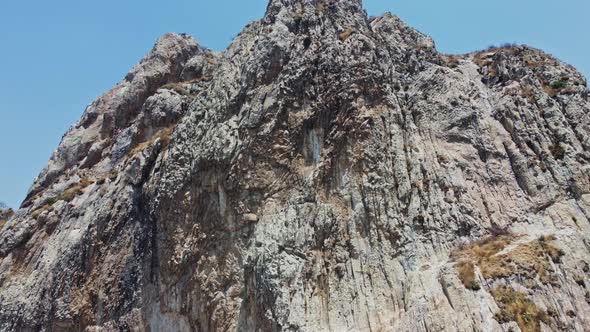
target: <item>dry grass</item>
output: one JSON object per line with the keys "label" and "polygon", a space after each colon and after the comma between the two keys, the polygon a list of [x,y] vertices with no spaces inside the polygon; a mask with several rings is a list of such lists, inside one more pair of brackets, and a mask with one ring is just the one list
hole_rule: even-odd
{"label": "dry grass", "polygon": [[521,89],[521,95],[528,100],[528,102],[532,104],[536,103],[536,99],[533,88],[529,86],[522,86]]}
{"label": "dry grass", "polygon": [[542,61],[538,61],[535,59],[530,55],[524,55],[522,58],[523,62],[530,68],[534,70],[535,69],[542,67],[543,63]]}
{"label": "dry grass", "polygon": [[549,318],[546,312],[541,310],[531,301],[526,298],[525,294],[518,292],[511,288],[503,286],[495,289],[492,292],[493,297],[500,307],[500,312],[496,315],[496,319],[501,323],[515,321],[523,332],[536,332],[541,331],[540,321],[549,324]]}
{"label": "dry grass", "polygon": [[473,289],[472,284],[474,277],[471,273],[471,265],[478,266],[484,279],[497,279],[517,275],[532,280],[538,277],[540,281],[546,284],[551,284],[556,281],[552,275],[551,262],[558,263],[563,252],[550,243],[556,239],[552,236],[546,236],[530,242],[518,245],[516,248],[505,254],[499,254],[515,237],[510,235],[501,235],[493,236],[460,248],[451,254],[451,258],[457,262],[456,267],[457,272],[466,288]]}
{"label": "dry grass", "polygon": [[571,95],[577,93],[578,90],[573,86],[569,85],[568,86],[561,90],[561,93],[565,95]]}
{"label": "dry grass", "polygon": [[174,82],[172,83],[168,83],[161,87],[162,89],[166,89],[174,91],[182,95],[186,95],[184,96],[190,95],[190,93],[183,85],[183,83],[178,83]]}
{"label": "dry grass", "polygon": [[77,196],[81,195],[84,189],[95,182],[86,177],[84,177],[77,183],[73,185],[67,189],[57,197],[51,197],[45,200],[42,205],[31,213],[31,216],[36,219],[45,211],[50,211],[53,209],[53,205],[58,201],[62,201],[69,202],[73,200]]}
{"label": "dry grass", "polygon": [[338,35],[340,40],[340,41],[344,42],[345,41],[354,33],[355,33],[355,30],[349,27],[350,28],[347,28]]}
{"label": "dry grass", "polygon": [[479,282],[475,278],[475,266],[472,262],[462,261],[456,264],[456,268],[460,279],[464,285],[468,289],[474,290],[476,291],[481,289]]}
{"label": "dry grass", "polygon": [[450,68],[457,68],[459,65],[459,60],[463,58],[462,57],[458,55],[443,55],[444,65]]}
{"label": "dry grass", "polygon": [[102,174],[104,175],[100,176],[96,182],[97,185],[102,185],[107,181],[105,180],[109,179],[112,181],[116,180],[117,176],[118,178],[118,173],[115,171],[111,171],[110,173]]}
{"label": "dry grass", "polygon": [[473,62],[480,67],[484,67],[492,63],[491,55],[488,54],[490,53],[486,51],[482,51],[476,53],[473,58]]}
{"label": "dry grass", "polygon": [[[484,52],[479,52],[475,54],[473,58],[473,62],[481,68],[485,68],[484,67],[488,69],[486,76],[494,78],[498,76],[498,72],[496,66],[493,65],[494,63],[493,55],[488,51],[482,51]],[[499,49],[494,50],[497,51],[501,49]]]}
{"label": "dry grass", "polygon": [[[511,61],[519,61],[525,66],[529,68],[542,86],[544,92],[552,98],[562,94],[574,94],[578,91],[573,85],[577,84],[571,81],[571,77],[563,76],[554,80],[550,81],[545,78],[543,74],[548,66],[559,66],[558,61],[550,56],[540,54],[534,50],[529,49],[510,44],[507,44],[500,47],[491,47],[485,51],[478,52],[473,55],[473,62],[483,69],[486,69],[486,76],[490,78],[498,77],[499,73],[495,63],[498,61],[504,61],[494,56],[497,54],[503,54],[512,57]],[[523,96],[527,97],[531,102],[534,102],[532,94],[528,91],[524,91]]]}
{"label": "dry grass", "polygon": [[37,219],[40,215],[46,211],[50,211],[53,209],[51,205],[45,204],[43,205],[32,212],[31,215],[34,219]]}
{"label": "dry grass", "polygon": [[[499,236],[491,236],[460,248],[451,255],[452,258],[459,263],[458,266],[466,264],[474,264],[478,266],[484,278],[496,278],[509,276],[511,272],[506,262],[496,255],[501,251],[513,240],[513,235],[501,235]],[[462,280],[464,284],[469,285],[469,280]]]}
{"label": "dry grass", "polygon": [[558,95],[558,90],[555,89],[549,85],[545,84],[544,86],[543,84],[543,89],[546,94],[553,98],[554,97]]}
{"label": "dry grass", "polygon": [[9,219],[13,216],[14,213],[12,209],[9,209],[8,212],[2,214],[2,215],[0,218],[0,229],[2,229]]}
{"label": "dry grass", "polygon": [[58,200],[62,200],[68,202],[72,201],[75,197],[82,194],[84,189],[94,183],[93,181],[86,177],[85,177],[80,180],[80,181],[69,188],[62,193],[58,198]]}
{"label": "dry grass", "polygon": [[172,134],[175,126],[170,126],[172,127],[165,128],[159,131],[146,141],[139,144],[130,151],[128,155],[134,156],[138,154],[154,144],[158,140],[160,140],[163,148],[168,146]]}
{"label": "dry grass", "polygon": [[561,250],[554,246],[551,242],[555,240],[555,236],[543,236],[536,240],[519,246],[514,251],[510,253],[509,258],[513,260],[515,264],[519,267],[520,274],[524,274],[531,279],[537,277],[545,284],[555,284],[555,279],[552,274],[551,262],[556,264],[560,262],[561,258],[564,254]]}

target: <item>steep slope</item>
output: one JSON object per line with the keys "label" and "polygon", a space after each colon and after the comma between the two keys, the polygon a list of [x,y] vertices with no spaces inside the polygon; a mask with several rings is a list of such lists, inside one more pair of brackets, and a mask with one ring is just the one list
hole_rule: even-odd
{"label": "steep slope", "polygon": [[573,68],[538,50],[518,45],[460,56],[438,54],[432,39],[410,28],[392,15],[368,18],[359,0],[271,0],[263,18],[248,25],[223,54],[207,51],[186,35],[166,34],[122,82],[89,106],[78,123],[67,133],[21,207],[0,230],[0,331],[527,331],[585,331],[590,324],[590,177],[590,103],[585,79]]}

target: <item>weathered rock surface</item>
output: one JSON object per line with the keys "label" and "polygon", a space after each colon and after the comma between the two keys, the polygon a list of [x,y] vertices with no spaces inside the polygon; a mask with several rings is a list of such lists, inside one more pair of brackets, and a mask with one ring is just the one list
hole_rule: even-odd
{"label": "weathered rock surface", "polygon": [[68,131],[21,207],[0,230],[0,331],[519,331],[588,331],[590,324],[590,103],[585,80],[575,69],[538,50],[523,46],[497,48],[456,57],[437,53],[432,39],[410,28],[393,15],[368,18],[359,0],[271,0],[264,18],[248,25],[223,53],[210,52],[185,35],[166,34],[122,82],[89,106],[80,121]]}

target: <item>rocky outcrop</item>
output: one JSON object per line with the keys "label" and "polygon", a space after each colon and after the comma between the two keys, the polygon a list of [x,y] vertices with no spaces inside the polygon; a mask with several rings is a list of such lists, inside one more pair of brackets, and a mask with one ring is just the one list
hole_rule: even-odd
{"label": "rocky outcrop", "polygon": [[8,219],[12,217],[14,213],[14,211],[13,210],[9,208],[5,208],[1,207],[1,202],[0,204],[0,228],[4,226]]}
{"label": "rocky outcrop", "polygon": [[458,56],[439,54],[432,39],[408,27],[392,14],[368,18],[359,0],[271,0],[263,18],[248,25],[222,54],[203,49],[189,36],[169,34],[161,38],[148,56],[115,87],[89,106],[79,122],[67,133],[21,207],[0,230],[0,331],[526,331],[585,331],[590,324],[590,257],[589,102],[586,81],[575,69],[538,50],[524,46],[509,46]]}

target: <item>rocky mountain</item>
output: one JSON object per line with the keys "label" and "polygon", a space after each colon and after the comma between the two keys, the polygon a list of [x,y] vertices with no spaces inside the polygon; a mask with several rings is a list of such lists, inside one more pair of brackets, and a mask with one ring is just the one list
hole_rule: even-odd
{"label": "rocky mountain", "polygon": [[0,331],[590,331],[590,105],[588,83],[574,68],[532,47],[510,45],[464,55],[445,55],[437,51],[432,39],[409,27],[392,14],[368,18],[360,0],[271,0],[263,18],[246,26],[224,52],[211,52],[186,35],[168,34],[159,39],[151,52],[114,87],[88,106],[80,120],[67,132],[18,211],[0,224]]}

